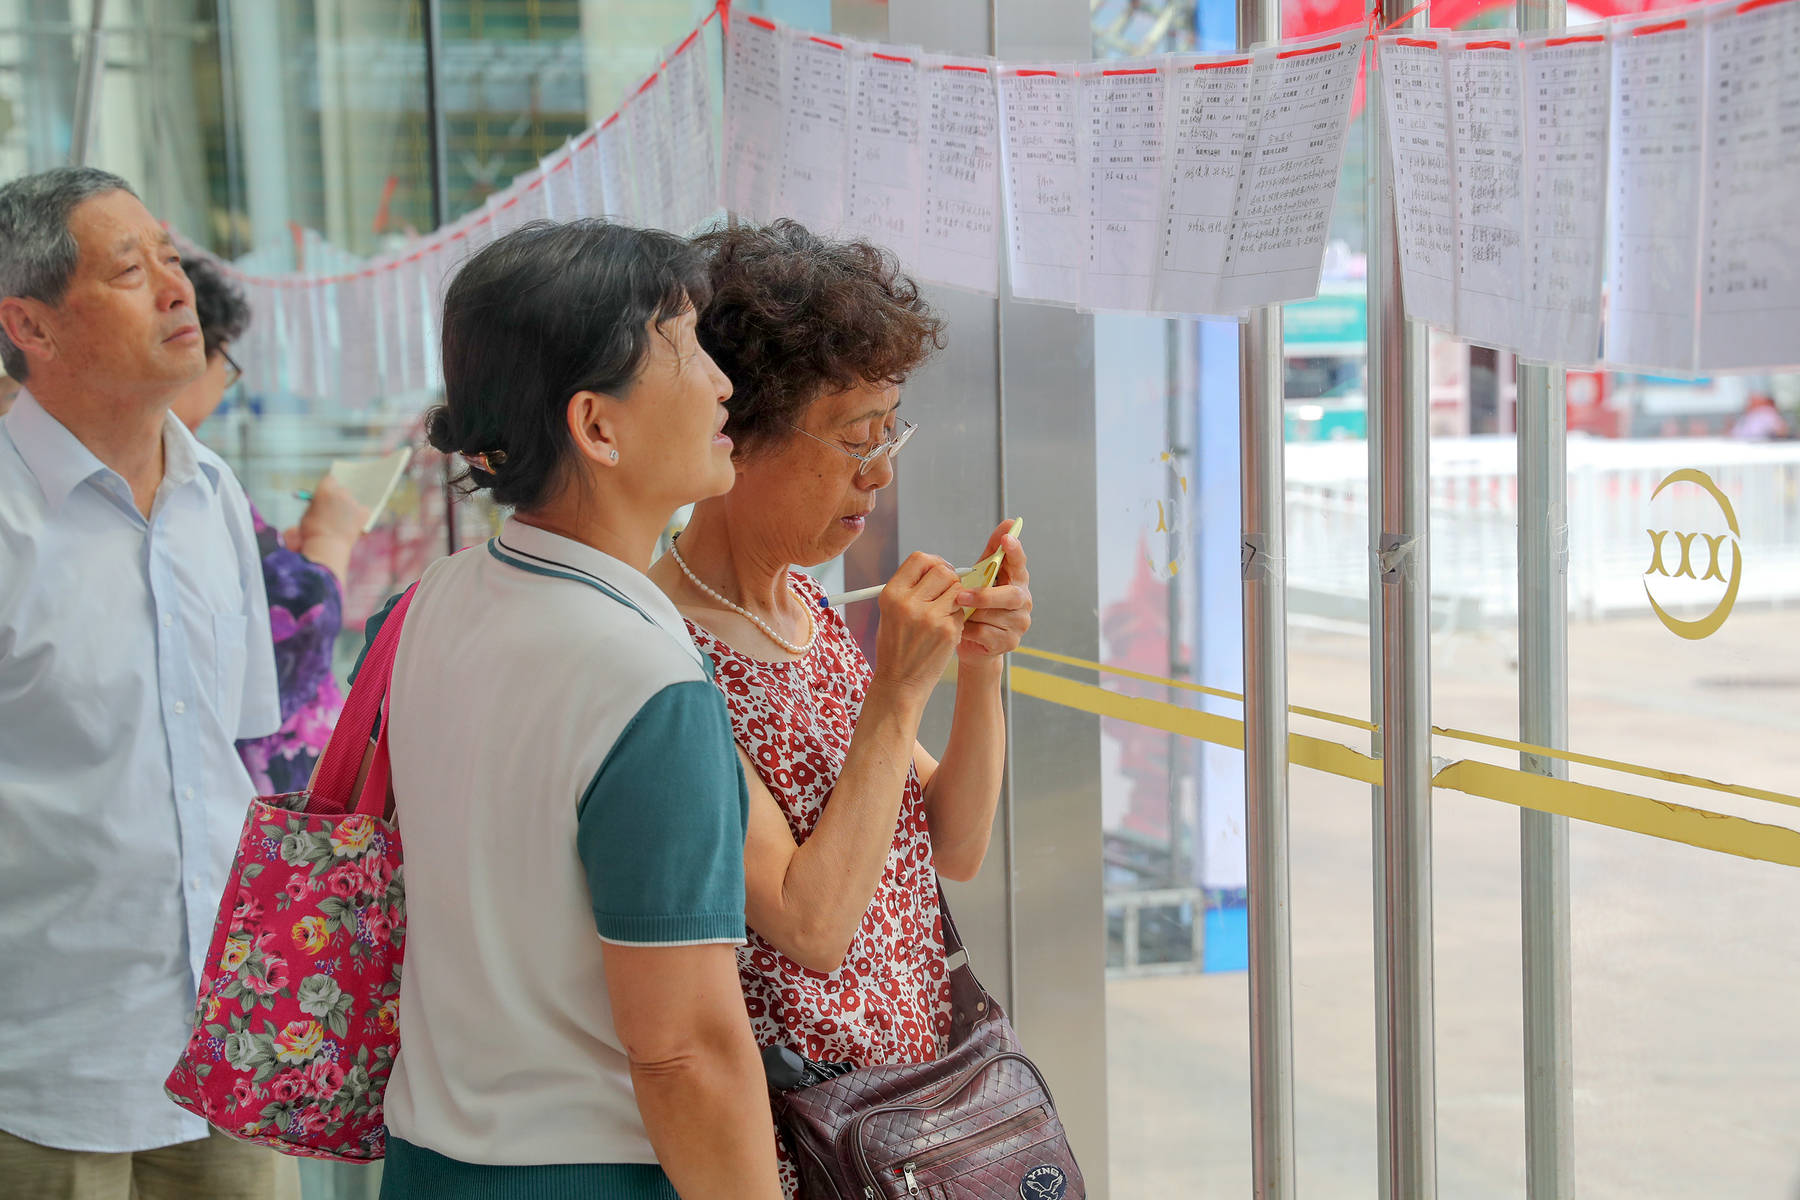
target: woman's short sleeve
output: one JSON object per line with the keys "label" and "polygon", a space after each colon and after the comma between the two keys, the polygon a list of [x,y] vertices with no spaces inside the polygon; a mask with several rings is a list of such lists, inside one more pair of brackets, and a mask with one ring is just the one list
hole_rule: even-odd
{"label": "woman's short sleeve", "polygon": [[745,938],[743,862],[748,796],[723,699],[709,681],[696,680],[669,685],[648,700],[625,728],[578,803],[578,842],[599,934],[604,940],[627,945],[675,945],[742,942]]}

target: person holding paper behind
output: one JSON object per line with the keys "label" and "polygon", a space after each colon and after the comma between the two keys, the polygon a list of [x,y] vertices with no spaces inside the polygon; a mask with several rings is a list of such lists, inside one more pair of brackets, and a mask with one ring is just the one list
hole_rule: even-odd
{"label": "person holding paper behind", "polygon": [[[995,587],[968,591],[945,559],[919,552],[906,559],[884,591],[873,669],[818,586],[790,565],[811,566],[836,558],[857,539],[914,427],[898,416],[900,383],[940,344],[941,325],[891,255],[866,243],[825,241],[792,221],[711,232],[696,239],[709,258],[714,298],[700,319],[699,342],[734,381],[726,432],[736,441],[734,489],[697,505],[692,520],[651,574],[686,616],[697,643],[711,656],[751,791],[745,862],[749,944],[739,952],[739,976],[759,1044],[786,1046],[811,1059],[870,1065],[933,1060],[945,1045],[951,1009],[936,876],[972,879],[986,854],[1005,762],[1001,663],[1029,627],[1031,606],[1025,553],[1001,526],[989,539],[988,552],[1004,546],[1005,562]],[[953,726],[941,764],[916,741],[925,703],[954,654],[959,667]],[[792,1196],[798,1179],[781,1147],[784,1185]]]}
{"label": "person holding paper behind", "polygon": [[677,610],[643,574],[674,511],[732,486],[731,441],[721,434],[731,385],[694,340],[695,317],[708,301],[705,269],[691,245],[667,233],[583,220],[527,224],[476,252],[448,285],[442,320],[445,403],[426,417],[430,444],[471,463],[466,482],[513,512],[495,539],[428,568],[405,615],[388,696],[394,810],[406,845],[406,976],[398,1000],[401,1043],[385,1098],[389,1139],[383,1197],[775,1200],[778,1189],[764,1078],[736,979],[735,947],[743,941],[745,783],[732,748],[728,714]]}
{"label": "person holding paper behind", "polygon": [[[370,514],[342,485],[329,476],[322,479],[298,525],[279,537],[252,503],[250,509],[262,565],[275,648],[282,723],[276,734],[238,742],[238,749],[259,795],[304,790],[345,701],[332,672],[332,654],[342,626],[342,596],[353,548]],[[206,371],[184,389],[174,402],[173,413],[196,433],[242,375],[228,348],[248,327],[252,314],[244,297],[209,260],[195,256],[183,263],[195,294],[195,314],[201,327],[206,357]]]}

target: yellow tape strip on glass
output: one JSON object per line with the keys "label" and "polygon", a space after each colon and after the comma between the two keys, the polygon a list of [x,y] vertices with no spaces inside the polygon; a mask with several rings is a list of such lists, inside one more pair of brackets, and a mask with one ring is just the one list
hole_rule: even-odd
{"label": "yellow tape strip on glass", "polygon": [[[1684,773],[1457,729],[1433,726],[1433,735],[1497,748],[1732,795],[1800,808],[1800,796],[1744,785],[1732,784]],[[1047,651],[1021,647],[1014,653],[1075,667],[1242,702],[1242,694],[1188,682],[1174,680]],[[1290,707],[1290,712],[1376,733],[1380,726],[1361,719],[1295,705]]]}
{"label": "yellow tape strip on glass", "polygon": [[[1185,681],[1178,681],[1119,667],[1111,666],[1052,652],[1020,647],[1014,653],[1107,674],[1112,674],[1145,682],[1208,695],[1241,703],[1244,698],[1242,694]],[[1371,732],[1379,728],[1371,722],[1357,718],[1299,706],[1290,706],[1289,712]]]}
{"label": "yellow tape strip on glass", "polygon": [[[1241,719],[1197,711],[1163,701],[1128,696],[1016,665],[1011,668],[1012,691],[1068,707],[1242,750],[1244,743],[1244,728]],[[1379,784],[1382,774],[1379,760],[1330,740],[1290,732],[1290,762],[1372,784]]]}
{"label": "yellow tape strip on glass", "polygon": [[[1591,785],[1563,780],[1507,767],[1465,760],[1445,767],[1433,777],[1434,786],[1742,857],[1800,867],[1800,831]],[[1013,692],[1073,709],[1232,748],[1243,748],[1244,728],[1241,720],[1143,697],[1132,697],[1014,664],[1009,672]],[[1378,786],[1384,774],[1379,760],[1330,740],[1289,733],[1289,758],[1294,764]]]}
{"label": "yellow tape strip on glass", "polygon": [[1447,766],[1433,777],[1435,786],[1719,852],[1791,866],[1800,866],[1800,831],[1590,785],[1552,778],[1486,763],[1466,760]]}
{"label": "yellow tape strip on glass", "polygon": [[1731,784],[1702,777],[1570,751],[1560,750],[1463,730],[1433,726],[1433,733],[1439,736],[1628,774],[1800,808],[1800,797],[1745,785]]}

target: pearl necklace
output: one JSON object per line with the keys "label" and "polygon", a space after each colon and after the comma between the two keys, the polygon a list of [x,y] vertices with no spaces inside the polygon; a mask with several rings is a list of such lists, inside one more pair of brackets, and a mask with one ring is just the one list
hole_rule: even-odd
{"label": "pearl necklace", "polygon": [[818,631],[818,625],[806,603],[789,581],[788,590],[807,612],[809,623],[809,633],[804,643],[798,645],[785,639],[760,617],[746,608],[728,600],[699,579],[685,561],[675,544],[671,543],[670,554],[688,580],[704,593],[721,604],[745,617],[756,625],[774,642],[793,655],[803,657],[815,642]]}

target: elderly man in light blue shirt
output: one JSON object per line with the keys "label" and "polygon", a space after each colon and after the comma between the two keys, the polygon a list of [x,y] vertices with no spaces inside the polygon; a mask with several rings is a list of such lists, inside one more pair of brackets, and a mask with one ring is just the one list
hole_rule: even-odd
{"label": "elderly man in light blue shirt", "polygon": [[264,583],[246,499],[231,470],[169,414],[170,402],[207,366],[191,288],[167,234],[121,179],[89,168],[62,168],[0,186],[0,360],[25,389],[0,424],[0,1193],[38,1198],[277,1197],[298,1188],[290,1159],[222,1137],[166,1099],[161,1084],[184,1046],[213,922],[252,789],[233,739],[272,733],[280,722]]}

